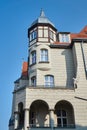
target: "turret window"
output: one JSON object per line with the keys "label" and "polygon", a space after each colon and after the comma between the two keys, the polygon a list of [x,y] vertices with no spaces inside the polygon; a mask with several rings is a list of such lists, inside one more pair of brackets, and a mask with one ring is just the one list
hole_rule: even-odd
{"label": "turret window", "polygon": [[46,49],[41,49],[41,50],[40,54],[41,52],[40,57],[40,61],[45,62],[49,61],[48,60],[48,50]]}
{"label": "turret window", "polygon": [[49,34],[50,33],[49,35],[52,40],[54,40],[54,33],[50,30]]}
{"label": "turret window", "polygon": [[30,33],[30,41],[31,41],[37,38],[37,31],[36,30]]}
{"label": "turret window", "polygon": [[36,51],[34,51],[30,54],[32,54],[32,64],[35,64],[36,62]]}
{"label": "turret window", "polygon": [[48,87],[53,87],[54,85],[54,76],[50,75],[46,75],[45,78],[45,86]]}

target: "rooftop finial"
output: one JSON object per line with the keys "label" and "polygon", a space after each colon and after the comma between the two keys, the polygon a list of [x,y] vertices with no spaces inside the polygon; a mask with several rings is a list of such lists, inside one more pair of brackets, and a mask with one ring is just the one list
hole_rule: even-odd
{"label": "rooftop finial", "polygon": [[42,8],[41,7],[40,17],[45,17],[45,14]]}

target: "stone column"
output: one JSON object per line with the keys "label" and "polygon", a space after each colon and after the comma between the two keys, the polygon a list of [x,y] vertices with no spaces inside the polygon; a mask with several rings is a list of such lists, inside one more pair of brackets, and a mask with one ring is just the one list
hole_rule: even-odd
{"label": "stone column", "polygon": [[24,130],[29,130],[29,109],[25,109],[25,113],[24,120]]}
{"label": "stone column", "polygon": [[50,116],[50,125],[52,129],[54,126],[54,110],[52,109],[49,110],[50,114],[49,112]]}
{"label": "stone column", "polygon": [[19,114],[16,110],[16,112],[14,112],[14,130],[16,130],[18,127],[19,118]]}

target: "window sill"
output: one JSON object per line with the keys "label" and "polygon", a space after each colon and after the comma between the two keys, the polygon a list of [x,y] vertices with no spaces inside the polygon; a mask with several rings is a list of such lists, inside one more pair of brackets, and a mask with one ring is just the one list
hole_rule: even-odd
{"label": "window sill", "polygon": [[49,61],[39,61],[39,63],[49,63]]}

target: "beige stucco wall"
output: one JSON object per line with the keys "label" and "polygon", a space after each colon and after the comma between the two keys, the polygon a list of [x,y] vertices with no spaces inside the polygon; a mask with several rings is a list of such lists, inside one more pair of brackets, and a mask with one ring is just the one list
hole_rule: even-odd
{"label": "beige stucco wall", "polygon": [[[54,109],[57,102],[64,100],[69,102],[72,104],[74,111],[76,128],[74,129],[79,130],[86,130],[87,128],[87,82],[84,65],[83,59],[82,48],[80,43],[76,43],[74,44],[72,49],[60,49],[56,48],[54,49],[49,47],[49,46],[48,42],[46,45],[43,45],[39,44],[36,49],[36,46],[35,48],[33,46],[32,50],[34,49],[37,51],[37,64],[31,67],[30,74],[30,78],[35,75],[37,75],[37,85],[43,85],[44,83],[44,76],[48,74],[50,74],[54,75],[55,79],[55,86],[67,86],[71,87],[73,84],[73,77],[76,77],[78,81],[77,84],[77,88],[73,89],[66,89],[60,88],[62,89],[54,88],[33,88],[28,86],[24,89],[16,92],[15,94],[13,106],[13,114],[14,112],[14,111],[18,111],[18,103],[23,102],[25,108],[29,109],[32,103],[33,102],[37,100],[42,100],[46,102],[48,104],[49,108],[50,109]],[[39,62],[40,58],[40,54],[39,53],[41,48],[45,48],[48,49],[49,53],[49,63],[45,64],[40,67],[41,64]],[[87,44],[83,44],[85,56],[87,53]],[[54,120],[56,123],[56,117],[54,114]],[[30,84],[30,79],[29,82]]]}

